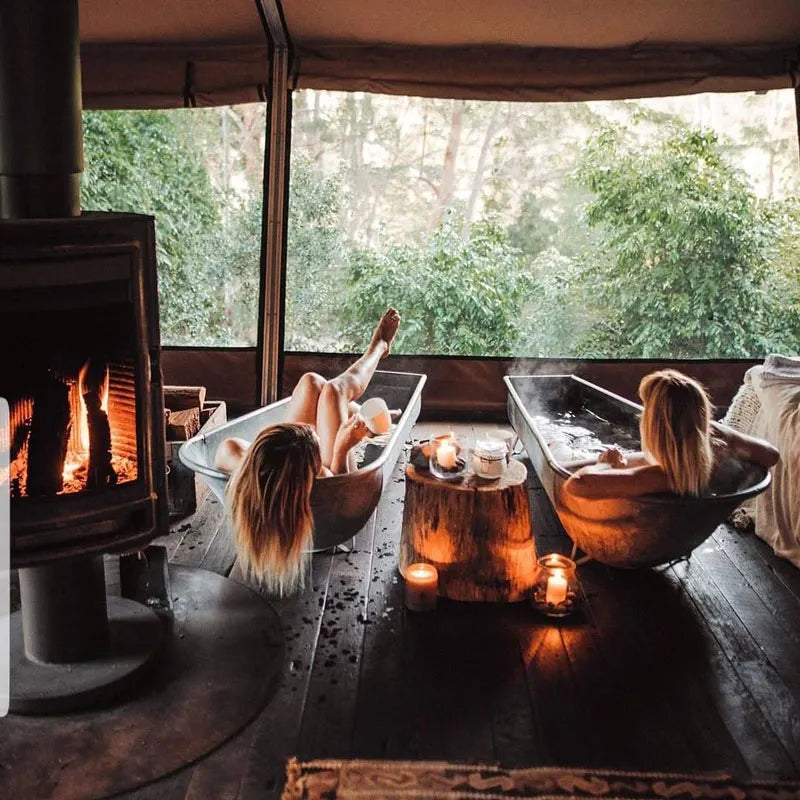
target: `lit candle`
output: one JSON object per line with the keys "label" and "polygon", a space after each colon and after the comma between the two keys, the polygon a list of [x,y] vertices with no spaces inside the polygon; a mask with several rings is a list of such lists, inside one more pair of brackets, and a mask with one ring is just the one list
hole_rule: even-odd
{"label": "lit candle", "polygon": [[567,579],[561,570],[556,570],[548,578],[547,583],[545,600],[547,604],[558,605],[566,600],[567,597],[568,583]]}
{"label": "lit candle", "polygon": [[405,604],[408,609],[414,611],[425,611],[432,610],[437,606],[438,584],[438,571],[434,566],[426,563],[416,563],[406,567],[405,578]]}
{"label": "lit candle", "polygon": [[456,449],[454,444],[449,440],[444,440],[439,446],[436,453],[438,462],[440,466],[446,469],[453,469],[456,465]]}

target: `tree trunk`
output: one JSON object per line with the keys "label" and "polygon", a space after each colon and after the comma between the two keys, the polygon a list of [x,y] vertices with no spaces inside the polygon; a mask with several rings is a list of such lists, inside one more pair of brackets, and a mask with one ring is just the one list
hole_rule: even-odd
{"label": "tree trunk", "polygon": [[440,184],[436,194],[436,204],[429,220],[429,229],[434,230],[438,227],[442,220],[445,210],[451,206],[455,190],[456,174],[456,162],[462,134],[465,105],[465,101],[453,101],[450,129],[442,170]]}
{"label": "tree trunk", "polygon": [[442,481],[410,465],[406,468],[406,488],[400,552],[400,570],[403,575],[410,564],[421,561],[433,564],[439,571],[439,595],[460,600],[491,601],[516,601],[526,597],[534,584],[536,571],[536,551],[530,525],[530,508],[525,484],[527,472],[522,462],[512,460],[504,475],[495,481],[487,481],[470,474],[456,481]]}
{"label": "tree trunk", "polygon": [[484,136],[475,172],[473,177],[472,186],[464,219],[462,235],[463,240],[468,242],[470,228],[476,204],[483,185],[483,175],[487,163],[490,146],[500,128],[499,124],[501,105],[497,102],[493,107],[493,112]]}

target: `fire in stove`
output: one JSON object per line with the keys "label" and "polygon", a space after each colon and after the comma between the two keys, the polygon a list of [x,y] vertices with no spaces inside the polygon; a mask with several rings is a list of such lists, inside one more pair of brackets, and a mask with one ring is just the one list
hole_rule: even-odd
{"label": "fire in stove", "polygon": [[12,440],[11,455],[11,492],[13,497],[56,495],[98,490],[135,480],[137,476],[135,426],[135,411],[133,403],[133,365],[119,362],[112,365],[102,359],[90,356],[81,366],[75,377],[53,370],[34,394],[16,402],[11,413]]}
{"label": "fire in stove", "polygon": [[113,372],[116,384],[113,403],[111,399],[111,370],[108,365],[95,359],[88,359],[75,378],[67,378],[51,373],[35,395],[18,401],[12,411],[11,490],[13,497],[44,496],[99,490],[136,479],[135,411],[132,398],[125,398],[125,376],[133,370],[116,364]]}
{"label": "fire in stove", "polygon": [[8,399],[10,414],[11,499],[35,499],[104,493],[138,479],[140,470],[137,431],[137,328],[133,306],[127,301],[125,284],[101,282],[98,288],[84,284],[59,286],[56,291],[43,289],[10,293],[0,320],[0,333],[6,342],[19,341],[19,331],[26,330],[24,342],[4,349],[0,393]]}

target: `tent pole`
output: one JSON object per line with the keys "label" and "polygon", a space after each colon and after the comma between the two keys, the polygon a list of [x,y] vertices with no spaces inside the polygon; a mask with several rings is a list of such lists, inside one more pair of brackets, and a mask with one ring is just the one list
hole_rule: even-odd
{"label": "tent pole", "polygon": [[289,71],[290,57],[288,36],[276,0],[255,0],[271,45],[271,76],[267,120],[264,168],[258,345],[257,349],[258,363],[258,403],[263,406],[278,399],[282,367],[283,347],[286,247],[286,225],[289,179],[289,161],[291,126],[291,93],[289,89]]}
{"label": "tent pole", "polygon": [[800,151],[800,85],[796,85],[794,90],[795,96],[796,118],[797,129],[798,137],[798,148]]}

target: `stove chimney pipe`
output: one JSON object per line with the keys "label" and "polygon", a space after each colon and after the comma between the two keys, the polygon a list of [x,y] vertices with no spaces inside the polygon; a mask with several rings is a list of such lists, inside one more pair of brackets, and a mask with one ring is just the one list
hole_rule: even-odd
{"label": "stove chimney pipe", "polygon": [[80,216],[80,174],[83,170],[78,0],[3,0],[0,4],[0,219],[72,217]]}

